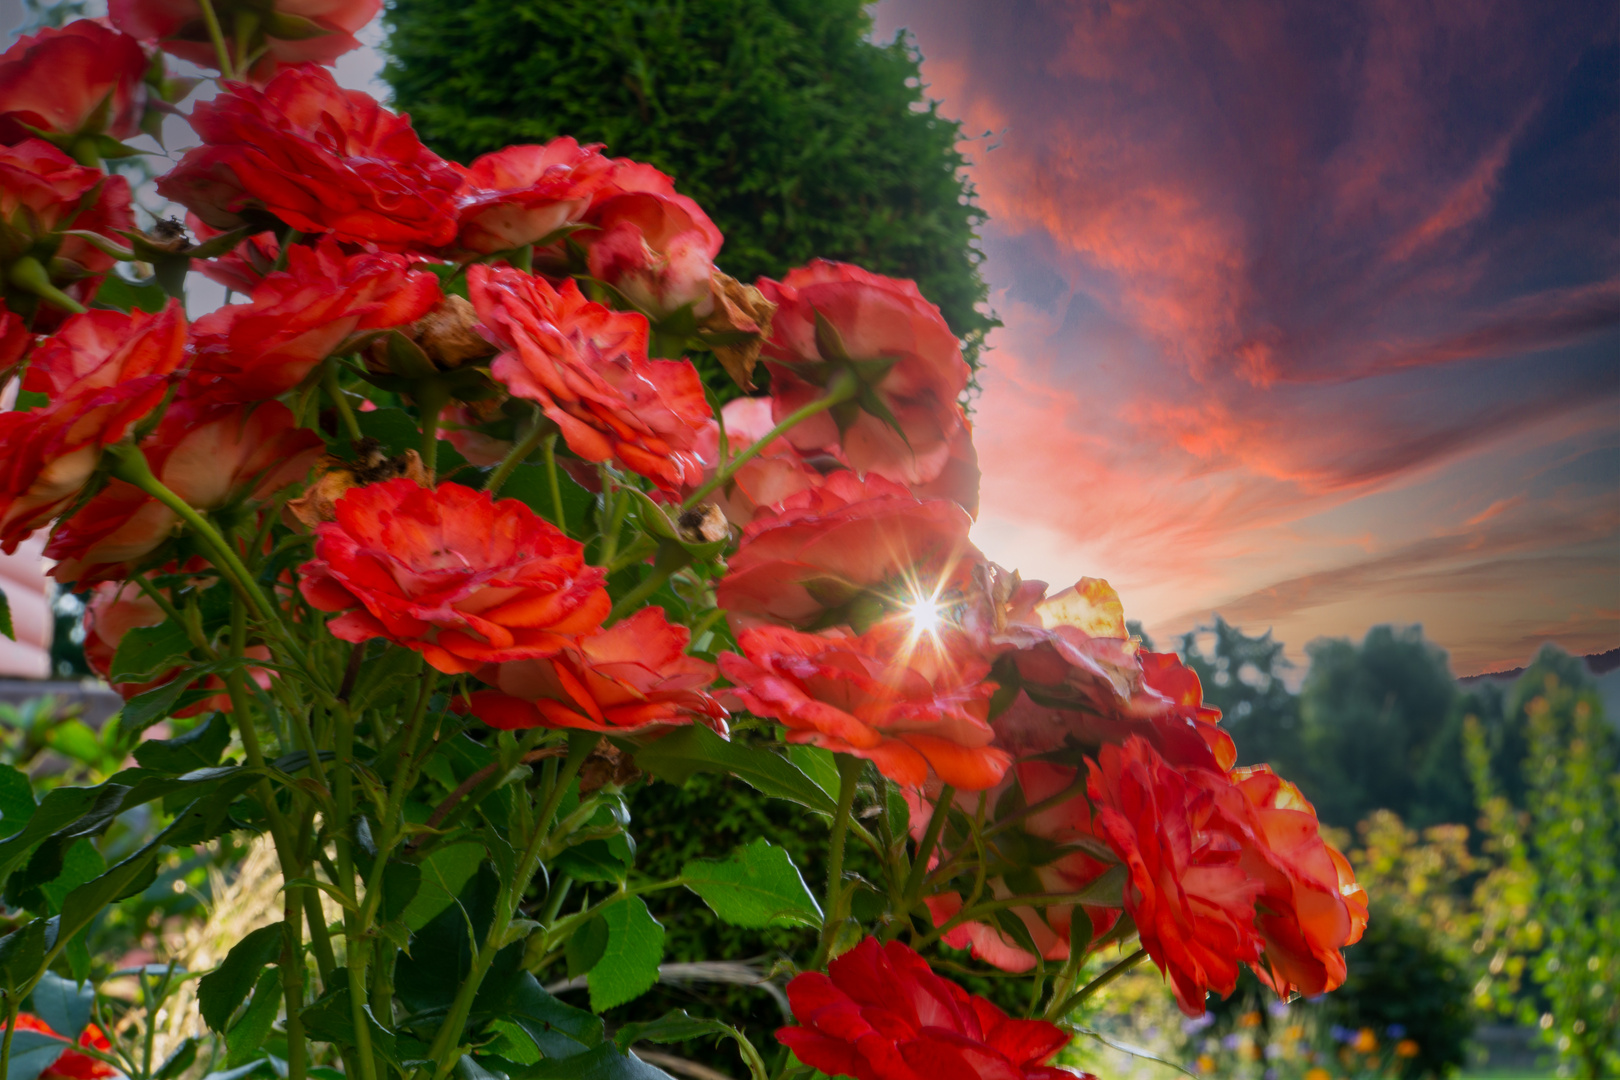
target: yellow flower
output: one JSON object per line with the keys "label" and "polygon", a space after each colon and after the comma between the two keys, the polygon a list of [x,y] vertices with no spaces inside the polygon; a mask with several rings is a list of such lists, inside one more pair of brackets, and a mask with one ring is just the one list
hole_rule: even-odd
{"label": "yellow flower", "polygon": [[[1200,1073],[1213,1073],[1216,1067],[1216,1060],[1207,1053],[1199,1056],[1196,1062],[1196,1067]],[[1314,1080],[1314,1078],[1307,1077],[1307,1080]],[[1323,1080],[1329,1080],[1324,1075]]]}
{"label": "yellow flower", "polygon": [[1372,1053],[1378,1049],[1378,1041],[1372,1028],[1363,1028],[1357,1034],[1353,1044],[1354,1049],[1363,1053]]}
{"label": "yellow flower", "polygon": [[1245,1028],[1254,1028],[1260,1026],[1262,1019],[1261,1014],[1257,1011],[1252,1011],[1242,1015],[1238,1021],[1239,1026]]}
{"label": "yellow flower", "polygon": [[1418,1043],[1411,1039],[1402,1039],[1395,1048],[1395,1053],[1398,1057],[1407,1058],[1417,1057],[1420,1052],[1420,1047]]}
{"label": "yellow flower", "polygon": [[1332,1080],[1331,1075],[1324,1069],[1320,1067],[1315,1067],[1305,1073],[1303,1080]]}

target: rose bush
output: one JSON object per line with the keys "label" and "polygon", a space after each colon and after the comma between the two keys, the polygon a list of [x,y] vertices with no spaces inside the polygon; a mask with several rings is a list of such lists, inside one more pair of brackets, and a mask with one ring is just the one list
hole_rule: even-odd
{"label": "rose bush", "polygon": [[[989,562],[968,539],[979,488],[960,346],[914,284],[823,261],[749,287],[722,272],[723,236],[661,171],[564,138],[453,165],[425,150],[408,123],[322,71],[377,9],[376,0],[115,0],[112,21],[39,34],[0,57],[0,385],[19,405],[0,415],[0,541],[7,551],[46,528],[55,578],[87,590],[86,657],[126,701],[117,721],[72,737],[99,772],[81,786],[0,770],[0,875],[9,912],[0,947],[0,1073],[71,1077],[410,1080],[646,1080],[727,1038],[754,1080],[805,1080],[813,1070],[865,1080],[1058,1080],[1079,1007],[1133,964],[1150,958],[1190,1016],[1250,966],[1280,995],[1331,991],[1367,919],[1367,898],[1298,791],[1265,768],[1244,768],[1192,670],[1132,637],[1120,598],[1099,578],[1054,591]],[[829,828],[813,892],[791,852],[760,835],[658,877],[639,868],[630,798],[642,782],[683,783],[700,771],[748,784]],[[135,222],[127,182],[99,159],[172,84],[133,39],[218,68],[219,94],[189,110],[199,140],[156,187],[189,211],[190,238],[173,222]],[[681,890],[738,929],[806,929],[778,965],[664,963],[664,932],[646,899]],[[773,989],[781,976],[794,1020],[765,1048],[726,1016],[638,1015],[641,998],[661,979],[710,978]],[[217,921],[228,893],[260,887],[236,867],[251,836],[263,837],[270,909],[222,939],[177,905],[206,883]],[[1016,1016],[935,973],[933,965],[1023,974]],[[711,350],[744,394],[762,356],[771,391],[715,407],[688,354]],[[186,322],[181,304],[190,270],[222,282],[244,298]]]}

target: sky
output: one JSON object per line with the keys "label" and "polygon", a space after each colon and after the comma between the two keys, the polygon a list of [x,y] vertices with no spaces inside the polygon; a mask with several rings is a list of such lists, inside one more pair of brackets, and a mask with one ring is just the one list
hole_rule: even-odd
{"label": "sky", "polygon": [[1235,0],[881,0],[875,11],[880,40],[906,27],[921,50],[927,94],[971,136],[963,145],[987,221],[981,237],[993,306],[1006,326],[993,333],[974,416],[985,487],[975,538],[990,557],[1061,588],[1083,575],[1105,577],[1159,644],[1218,613],[1254,634],[1271,628],[1297,662],[1317,636],[1359,638],[1376,623],[1421,624],[1461,675],[1519,666],[1549,639],[1578,654],[1620,647],[1620,8],[1610,2],[1354,0],[1326,6]]}
{"label": "sky", "polygon": [[[1620,6],[1597,2],[1350,0],[1327,6],[1239,0],[880,0],[874,11],[880,40],[906,28],[922,52],[926,93],[963,124],[970,177],[989,216],[981,237],[992,305],[1006,326],[992,333],[974,416],[985,483],[975,539],[993,559],[1060,588],[1086,575],[1106,578],[1160,646],[1218,613],[1253,634],[1271,629],[1298,664],[1317,636],[1361,637],[1371,625],[1420,623],[1461,675],[1519,666],[1549,639],[1580,655],[1620,647]],[[337,67],[340,82],[385,97],[375,23]],[[195,315],[224,301],[204,288],[187,302]],[[22,20],[19,0],[0,0],[7,30]]]}

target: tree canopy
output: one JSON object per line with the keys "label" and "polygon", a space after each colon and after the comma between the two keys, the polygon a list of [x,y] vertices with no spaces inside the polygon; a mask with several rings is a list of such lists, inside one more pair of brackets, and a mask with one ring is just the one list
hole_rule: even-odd
{"label": "tree canopy", "polygon": [[974,233],[983,215],[963,174],[959,124],[940,115],[921,87],[918,52],[907,37],[874,43],[865,0],[471,0],[393,0],[385,77],[429,147],[461,162],[511,143],[540,142],[562,135],[606,144],[607,152],[648,162],[674,176],[681,191],[699,201],[727,237],[718,263],[739,280],[779,275],[816,257],[852,262],[878,273],[914,279],[973,354],[994,320],[981,309],[986,295]]}

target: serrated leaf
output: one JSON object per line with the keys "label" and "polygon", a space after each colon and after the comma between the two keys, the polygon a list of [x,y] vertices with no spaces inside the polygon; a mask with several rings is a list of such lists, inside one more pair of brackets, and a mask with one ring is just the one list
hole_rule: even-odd
{"label": "serrated leaf", "polygon": [[420,889],[422,878],[421,866],[415,864],[390,861],[383,870],[383,899],[379,909],[379,916],[383,922],[391,922],[400,918],[408,908]]}
{"label": "serrated leaf", "polygon": [[233,1068],[246,1064],[255,1058],[273,1026],[281,1000],[279,970],[272,968],[263,971],[259,977],[248,1007],[226,1035],[227,1051],[227,1066]]}
{"label": "serrated leaf", "polygon": [[576,928],[565,944],[564,950],[568,976],[572,979],[587,974],[600,960],[606,948],[608,937],[608,928],[606,923],[598,914]]}
{"label": "serrated leaf", "polygon": [[608,939],[602,955],[587,977],[592,1010],[599,1013],[637,998],[656,983],[663,954],[664,929],[653,917],[642,899],[637,896],[627,896],[603,908],[601,915],[608,928]]}
{"label": "serrated leaf", "polygon": [[711,1035],[726,1036],[733,1032],[728,1025],[713,1019],[692,1017],[682,1008],[665,1013],[656,1020],[623,1024],[614,1034],[614,1041],[621,1050],[627,1050],[632,1044],[642,1041],[660,1043],[682,1042]]}
{"label": "serrated leaf", "polygon": [[[499,489],[498,498],[516,498],[549,521],[557,524],[548,470],[542,465],[522,464],[515,467]],[[577,538],[584,538],[586,525],[595,501],[595,496],[575,482],[571,477],[558,469],[558,489],[568,534]]]}
{"label": "serrated leaf", "polygon": [[5,1080],[33,1080],[53,1064],[70,1045],[63,1040],[40,1032],[24,1030],[15,1030],[12,1039],[11,1054]]}
{"label": "serrated leaf", "polygon": [[682,783],[697,772],[714,772],[734,775],[766,795],[795,802],[831,816],[836,810],[836,802],[793,763],[769,750],[738,739],[726,741],[703,724],[694,724],[677,730],[637,748],[627,743],[624,748],[633,751],[637,766],[652,775],[676,783]]}
{"label": "serrated leaf", "polygon": [[484,847],[476,842],[460,842],[437,849],[419,864],[421,874],[417,890],[399,918],[411,929],[419,930],[453,903],[470,880],[485,857]]}
{"label": "serrated leaf", "polygon": [[787,757],[833,800],[837,799],[840,783],[837,763],[833,753],[822,748],[806,744],[795,744],[787,747]]}
{"label": "serrated leaf", "polygon": [[566,874],[581,882],[621,882],[625,880],[634,861],[634,851],[627,836],[617,836],[606,839],[589,840],[573,846],[560,853],[553,861],[553,870]]}
{"label": "serrated leaf", "polygon": [[[101,875],[106,869],[105,861],[93,843],[85,838],[75,842],[65,853],[62,872],[53,880],[40,886],[40,890],[53,911],[60,910],[68,894]],[[68,1034],[53,1024],[58,1033]]]}
{"label": "serrated leaf", "polygon": [[209,720],[183,735],[167,740],[148,739],[134,748],[133,755],[138,763],[145,768],[160,772],[182,774],[196,769],[216,766],[230,739],[230,725],[223,715],[215,713]]}
{"label": "serrated leaf", "polygon": [[173,1080],[187,1070],[196,1060],[198,1049],[198,1041],[196,1037],[187,1037],[164,1060],[154,1074],[155,1080]]}
{"label": "serrated leaf", "polygon": [[219,1033],[227,1032],[231,1017],[257,982],[263,969],[274,962],[280,954],[283,941],[283,924],[278,922],[254,930],[237,942],[217,968],[199,980],[197,990],[199,1011],[210,1028]]}
{"label": "serrated leaf", "polygon": [[36,809],[31,786],[26,775],[10,765],[0,764],[0,836],[9,837],[24,828],[32,817]]}
{"label": "serrated leaf", "polygon": [[156,626],[138,627],[127,632],[120,641],[112,660],[108,680],[112,682],[143,682],[162,674],[185,660],[190,651],[191,643],[186,629],[172,618]]}
{"label": "serrated leaf", "polygon": [[0,990],[15,994],[37,975],[44,958],[46,936],[52,920],[36,918],[0,939]]}
{"label": "serrated leaf", "polygon": [[573,1057],[600,1043],[603,1037],[603,1024],[600,1018],[565,1003],[546,992],[532,974],[526,972],[515,981],[506,995],[491,1007],[491,1012],[521,1028],[544,1057],[556,1059]]}
{"label": "serrated leaf", "polygon": [[761,837],[735,851],[724,861],[692,860],[681,869],[686,886],[695,893],[724,921],[740,927],[760,929],[772,926],[802,925],[820,927],[823,914],[787,852]]}
{"label": "serrated leaf", "polygon": [[610,1043],[605,1043],[583,1054],[561,1060],[542,1061],[525,1072],[526,1080],[672,1080],[669,1074],[643,1061],[632,1053],[624,1053]]}
{"label": "serrated leaf", "polygon": [[91,1018],[96,994],[93,986],[66,979],[51,972],[46,972],[35,987],[32,994],[33,1012],[59,1035],[70,1042],[76,1042]]}

